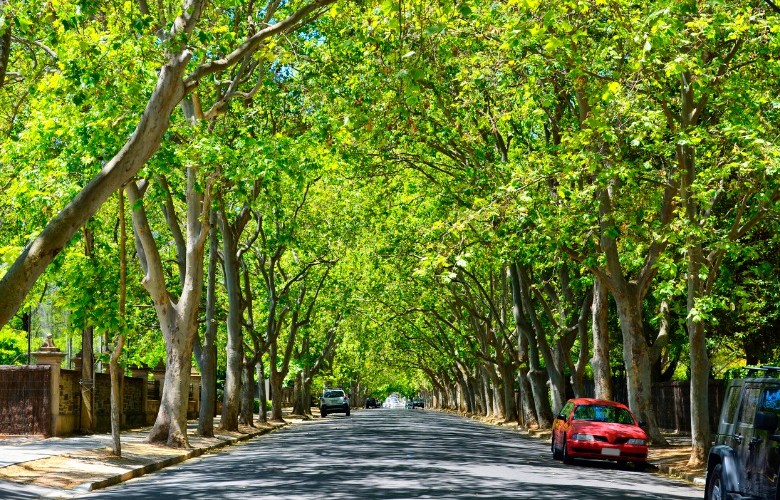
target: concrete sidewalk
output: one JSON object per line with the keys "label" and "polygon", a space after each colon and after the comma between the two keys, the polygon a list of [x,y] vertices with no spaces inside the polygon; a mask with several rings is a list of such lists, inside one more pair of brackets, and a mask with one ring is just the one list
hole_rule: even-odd
{"label": "concrete sidewalk", "polygon": [[215,419],[215,437],[206,438],[195,435],[198,421],[189,421],[188,426],[190,449],[173,449],[162,446],[144,443],[150,428],[121,432],[122,458],[111,455],[111,434],[101,434],[60,438],[0,438],[0,498],[70,498],[92,490],[103,488],[167,467],[221,448],[271,432],[276,429],[303,420],[285,416],[286,424],[269,424],[263,427],[241,426],[239,432],[227,432],[218,429],[219,418]]}

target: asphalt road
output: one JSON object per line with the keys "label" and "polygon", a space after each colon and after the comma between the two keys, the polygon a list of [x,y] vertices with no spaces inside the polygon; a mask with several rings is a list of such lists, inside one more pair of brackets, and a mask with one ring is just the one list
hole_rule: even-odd
{"label": "asphalt road", "polygon": [[216,454],[205,456],[104,490],[82,495],[86,498],[124,499],[171,498],[292,499],[296,498],[379,499],[424,498],[457,499],[485,498],[584,499],[663,499],[702,498],[702,490],[650,473],[601,462],[578,462],[569,467],[551,459],[549,444],[521,436],[513,431],[433,411],[375,409],[355,412],[349,418],[340,414],[290,427]]}

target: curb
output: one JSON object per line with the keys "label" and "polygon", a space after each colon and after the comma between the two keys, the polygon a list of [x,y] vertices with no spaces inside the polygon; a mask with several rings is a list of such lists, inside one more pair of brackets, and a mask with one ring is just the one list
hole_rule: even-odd
{"label": "curb", "polygon": [[657,470],[659,472],[672,477],[684,480],[698,486],[704,487],[706,483],[706,478],[697,475],[692,473],[687,473],[673,467],[663,464],[652,464]]}
{"label": "curb", "polygon": [[157,471],[167,467],[181,463],[187,460],[201,456],[209,452],[246,441],[275,431],[282,428],[290,425],[290,421],[283,424],[268,428],[258,429],[257,431],[234,437],[230,437],[219,443],[200,448],[194,448],[180,455],[163,459],[153,463],[138,467],[129,471],[100,480],[91,482],[87,482],[75,487],[70,491],[81,492],[87,492],[105,488],[111,486]]}

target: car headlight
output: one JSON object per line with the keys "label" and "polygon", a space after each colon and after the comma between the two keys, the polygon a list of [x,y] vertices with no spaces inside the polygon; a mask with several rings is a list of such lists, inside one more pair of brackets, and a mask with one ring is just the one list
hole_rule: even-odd
{"label": "car headlight", "polygon": [[595,440],[593,435],[589,434],[588,434],[576,433],[578,434],[573,434],[571,438],[572,440],[581,441],[593,441]]}
{"label": "car headlight", "polygon": [[633,438],[627,441],[628,446],[629,445],[643,446],[646,444],[646,440]]}

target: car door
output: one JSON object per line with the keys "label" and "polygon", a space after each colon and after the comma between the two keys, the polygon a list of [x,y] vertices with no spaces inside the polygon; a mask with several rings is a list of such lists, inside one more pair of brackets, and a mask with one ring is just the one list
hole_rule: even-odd
{"label": "car door", "polygon": [[[748,486],[748,493],[759,498],[774,498],[777,490],[778,470],[780,459],[778,455],[778,443],[770,439],[772,435],[777,433],[777,428],[772,431],[755,428],[754,436],[751,440],[750,455],[747,465],[749,469],[748,474],[751,480]],[[776,414],[780,413],[780,385],[772,385],[765,387],[760,397],[758,411]]]}
{"label": "car door", "polygon": [[758,406],[761,387],[754,383],[746,383],[733,438],[733,447],[735,451],[740,484],[739,493],[746,493],[750,490],[755,489],[755,474],[753,462],[755,458],[753,451],[755,445],[753,441],[754,435],[753,423]]}
{"label": "car door", "polygon": [[554,442],[559,450],[563,449],[566,434],[569,424],[569,418],[575,403],[569,400],[564,406],[555,418],[553,425]]}

